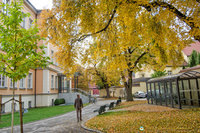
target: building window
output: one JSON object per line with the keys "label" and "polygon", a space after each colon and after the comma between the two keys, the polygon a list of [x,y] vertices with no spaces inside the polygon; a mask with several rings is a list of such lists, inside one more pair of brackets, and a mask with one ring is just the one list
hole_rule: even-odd
{"label": "building window", "polygon": [[54,56],[54,51],[52,49],[51,52],[51,62],[54,63],[53,54]]}
{"label": "building window", "polygon": [[20,86],[18,87],[22,88],[25,88],[25,78],[21,78],[23,79],[20,79]]}
{"label": "building window", "polygon": [[172,75],[172,71],[168,71],[168,75]]}
{"label": "building window", "polygon": [[1,109],[1,113],[5,113],[5,104],[2,104]]}
{"label": "building window", "polygon": [[0,88],[4,88],[7,87],[6,84],[6,76],[2,75],[0,75]]}
{"label": "building window", "polygon": [[51,75],[51,87],[53,90],[54,86],[54,75]]}
{"label": "building window", "polygon": [[58,88],[58,76],[55,76],[55,88]]}
{"label": "building window", "polygon": [[[13,88],[13,81],[14,80],[10,79],[10,88]],[[17,87],[17,83],[16,81],[14,85],[15,87],[16,89]]]}
{"label": "building window", "polygon": [[[8,15],[8,11],[6,6],[5,5],[2,9],[2,12],[7,15]],[[10,0],[3,0],[3,4],[10,4]]]}
{"label": "building window", "polygon": [[31,105],[31,101],[28,101],[28,108],[29,108],[33,107]]}
{"label": "building window", "polygon": [[28,76],[28,88],[32,88],[32,73],[29,73]]}
{"label": "building window", "polygon": [[26,25],[26,17],[25,19],[24,13],[22,11],[22,15],[23,17],[24,16],[23,18],[22,16],[22,20],[21,24],[20,24],[22,28],[27,28],[25,27]]}
{"label": "building window", "polygon": [[29,28],[31,28],[33,23],[33,21],[30,17],[29,19]]}

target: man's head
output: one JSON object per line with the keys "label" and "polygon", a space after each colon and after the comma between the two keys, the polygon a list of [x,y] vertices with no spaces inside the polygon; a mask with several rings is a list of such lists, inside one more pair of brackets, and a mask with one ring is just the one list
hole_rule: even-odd
{"label": "man's head", "polygon": [[80,98],[80,95],[78,93],[77,98]]}

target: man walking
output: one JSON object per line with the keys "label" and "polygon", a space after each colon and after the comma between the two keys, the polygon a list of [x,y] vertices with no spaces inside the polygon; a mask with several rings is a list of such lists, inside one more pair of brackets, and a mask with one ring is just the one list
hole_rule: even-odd
{"label": "man walking", "polygon": [[83,106],[82,99],[81,100],[80,96],[78,93],[76,100],[75,98],[74,107],[76,108],[77,118],[78,123],[80,119],[81,122],[82,120],[82,113],[81,115]]}

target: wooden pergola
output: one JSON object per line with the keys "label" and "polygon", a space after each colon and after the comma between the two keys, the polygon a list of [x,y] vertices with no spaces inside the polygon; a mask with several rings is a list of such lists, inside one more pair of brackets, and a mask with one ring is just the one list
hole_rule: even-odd
{"label": "wooden pergola", "polygon": [[147,95],[148,103],[151,104],[161,105],[170,106],[173,108],[177,108],[182,109],[182,106],[199,106],[200,108],[200,72],[194,71],[188,71],[190,72],[178,73],[180,74],[165,76],[166,77],[155,78],[151,79],[146,82],[147,87]]}

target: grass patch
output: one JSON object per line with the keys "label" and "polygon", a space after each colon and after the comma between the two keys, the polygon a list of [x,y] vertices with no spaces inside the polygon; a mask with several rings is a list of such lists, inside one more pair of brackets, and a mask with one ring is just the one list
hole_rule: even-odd
{"label": "grass patch", "polygon": [[[112,132],[119,133],[123,132],[124,133],[129,133],[142,132],[140,129],[141,126],[145,128],[143,132],[187,132],[187,133],[200,132],[200,108],[192,108],[194,109],[175,110],[159,111],[158,113],[156,109],[156,111],[148,112],[133,110],[122,111],[116,112],[108,112],[93,118],[86,123],[86,126],[93,129],[99,130],[103,132],[108,133]],[[145,101],[136,101],[132,102],[127,102],[123,103],[118,107],[116,108],[122,108],[133,107],[139,104],[140,107],[140,104],[145,107]],[[153,108],[155,107],[146,105],[148,106],[144,109]]]}
{"label": "grass patch", "polygon": [[[23,117],[23,123],[26,123],[35,121],[47,118],[52,117],[70,112],[75,110],[73,105],[69,105],[65,106],[60,106],[46,107],[36,108],[28,109],[28,113],[25,113]],[[0,124],[0,128],[7,127],[11,126],[11,114],[5,114],[7,115],[2,115],[1,121]],[[20,117],[19,112],[15,112],[14,117],[14,125],[19,125],[20,123]],[[89,104],[84,104],[84,106],[86,106]]]}

